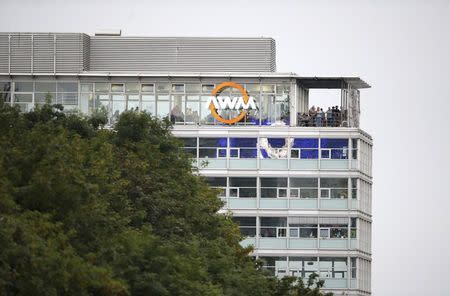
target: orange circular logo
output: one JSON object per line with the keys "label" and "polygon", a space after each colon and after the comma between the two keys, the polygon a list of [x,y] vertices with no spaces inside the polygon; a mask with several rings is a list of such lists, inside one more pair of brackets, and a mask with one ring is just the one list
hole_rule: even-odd
{"label": "orange circular logo", "polygon": [[[223,82],[218,85],[215,88],[212,92],[211,95],[215,97],[223,90],[227,88],[234,88],[239,90],[242,95],[243,103],[247,104],[249,100],[249,97],[245,89],[240,85],[236,83],[232,82]],[[226,119],[220,116],[217,112],[216,108],[212,102],[211,102],[209,106],[209,108],[213,117],[217,120],[223,123],[229,124],[233,124],[238,122],[244,118],[247,113],[247,111],[243,109],[242,109],[239,115],[231,119]]]}

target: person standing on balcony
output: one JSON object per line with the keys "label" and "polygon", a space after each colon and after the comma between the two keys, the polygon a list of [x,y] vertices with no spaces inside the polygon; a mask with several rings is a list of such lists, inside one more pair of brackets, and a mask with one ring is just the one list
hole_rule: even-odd
{"label": "person standing on balcony", "polygon": [[326,112],[326,126],[332,126],[333,114],[333,112],[329,106],[328,109]]}
{"label": "person standing on balcony", "polygon": [[318,127],[322,127],[323,119],[324,119],[324,115],[323,108],[322,110],[319,106],[317,109],[316,122],[316,126]]}

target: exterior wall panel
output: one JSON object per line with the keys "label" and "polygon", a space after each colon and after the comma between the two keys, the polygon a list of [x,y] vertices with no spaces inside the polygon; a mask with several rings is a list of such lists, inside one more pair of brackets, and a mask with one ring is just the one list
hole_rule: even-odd
{"label": "exterior wall panel", "polygon": [[275,70],[275,59],[273,50],[274,42],[272,38],[167,38],[121,37],[91,36],[90,71],[108,72],[123,71],[161,72],[269,72]]}

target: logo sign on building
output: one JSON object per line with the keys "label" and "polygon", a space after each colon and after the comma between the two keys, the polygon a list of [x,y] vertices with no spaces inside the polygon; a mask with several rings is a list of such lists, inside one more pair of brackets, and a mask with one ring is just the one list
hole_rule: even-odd
{"label": "logo sign on building", "polygon": [[[236,83],[232,82],[223,82],[216,86],[216,88],[212,91],[211,96],[207,102],[207,106],[210,110],[213,117],[220,122],[228,124],[233,124],[238,122],[242,120],[246,115],[248,111],[252,109],[257,110],[256,105],[253,97],[249,97],[247,91],[240,85]],[[238,90],[242,96],[229,98],[229,96],[220,96],[220,93],[227,88],[233,88]],[[240,112],[236,117],[229,119],[224,118],[217,112],[222,110],[235,110]]]}

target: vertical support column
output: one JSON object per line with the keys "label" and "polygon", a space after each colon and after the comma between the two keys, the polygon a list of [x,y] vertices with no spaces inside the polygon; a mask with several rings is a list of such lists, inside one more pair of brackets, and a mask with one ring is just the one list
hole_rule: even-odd
{"label": "vertical support column", "polygon": [[298,101],[300,93],[297,85],[295,80],[291,80],[290,87],[291,91],[290,92],[290,101],[289,105],[290,109],[290,126],[297,126],[297,119]]}

